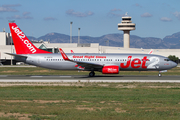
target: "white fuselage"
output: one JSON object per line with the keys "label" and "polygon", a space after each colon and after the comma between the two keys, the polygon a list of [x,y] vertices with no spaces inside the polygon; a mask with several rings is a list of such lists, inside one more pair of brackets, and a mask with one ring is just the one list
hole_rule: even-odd
{"label": "white fuselage", "polygon": [[[168,70],[178,65],[175,62],[171,61],[167,58],[162,56],[149,54],[95,54],[93,53],[89,54],[71,53],[69,54],[65,54],[69,57],[68,58],[74,61],[79,61],[82,63],[87,63],[96,64],[102,66],[102,67],[98,67],[93,70],[96,71],[100,71],[102,70],[103,66],[114,65],[119,66],[119,70],[122,71],[155,71]],[[84,70],[91,71],[91,67],[89,66],[84,67],[83,65],[79,66],[74,62],[64,60],[61,54],[26,54],[27,58],[15,57],[17,60],[33,65],[46,68],[60,70],[80,70],[78,69]]]}

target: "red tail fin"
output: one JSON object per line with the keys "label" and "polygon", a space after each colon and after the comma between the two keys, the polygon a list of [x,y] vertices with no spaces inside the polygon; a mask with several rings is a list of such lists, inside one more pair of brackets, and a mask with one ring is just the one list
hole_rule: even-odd
{"label": "red tail fin", "polygon": [[43,53],[52,53],[44,50],[39,49],[31,43],[31,42],[26,36],[20,29],[16,24],[17,23],[9,23],[10,30],[12,35],[12,37],[16,51],[16,54],[33,54],[40,53],[38,54]]}
{"label": "red tail fin", "polygon": [[152,48],[148,54],[152,54],[153,53],[153,49]]}
{"label": "red tail fin", "polygon": [[72,51],[71,49],[71,53],[74,53],[73,49]]}

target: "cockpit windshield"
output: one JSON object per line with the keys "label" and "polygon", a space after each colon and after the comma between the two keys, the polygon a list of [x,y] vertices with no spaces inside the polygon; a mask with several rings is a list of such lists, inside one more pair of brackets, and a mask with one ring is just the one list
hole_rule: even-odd
{"label": "cockpit windshield", "polygon": [[164,59],[164,61],[170,61],[170,59]]}

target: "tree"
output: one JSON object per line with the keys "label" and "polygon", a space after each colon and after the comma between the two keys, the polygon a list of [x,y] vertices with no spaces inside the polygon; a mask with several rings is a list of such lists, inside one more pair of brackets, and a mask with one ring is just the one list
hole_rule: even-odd
{"label": "tree", "polygon": [[180,61],[179,60],[179,58],[174,55],[169,55],[168,58],[173,61],[176,62]]}

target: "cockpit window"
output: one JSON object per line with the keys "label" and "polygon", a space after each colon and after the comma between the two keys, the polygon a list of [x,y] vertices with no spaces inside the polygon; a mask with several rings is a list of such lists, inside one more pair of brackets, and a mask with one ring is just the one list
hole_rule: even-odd
{"label": "cockpit window", "polygon": [[164,59],[164,61],[170,61],[170,59]]}

